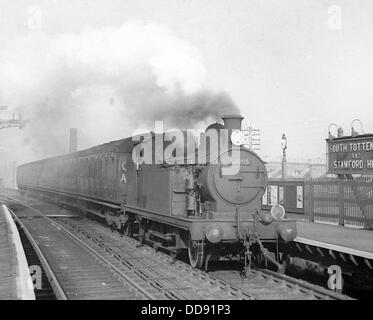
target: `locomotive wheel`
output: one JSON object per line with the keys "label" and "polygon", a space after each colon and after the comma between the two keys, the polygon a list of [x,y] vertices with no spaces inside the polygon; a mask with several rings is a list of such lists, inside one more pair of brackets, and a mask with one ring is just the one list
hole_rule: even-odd
{"label": "locomotive wheel", "polygon": [[191,266],[198,269],[202,269],[204,267],[204,263],[206,255],[205,252],[204,248],[204,244],[195,242],[190,239],[188,242],[188,251],[189,261]]}
{"label": "locomotive wheel", "polygon": [[140,220],[139,222],[138,231],[138,236],[140,244],[140,245],[144,245],[145,243],[145,227],[144,222]]}
{"label": "locomotive wheel", "polygon": [[132,221],[127,221],[125,224],[124,228],[123,226],[123,233],[125,236],[132,237],[133,233],[133,228],[134,226]]}
{"label": "locomotive wheel", "polygon": [[252,256],[252,263],[257,267],[265,267],[265,258],[263,254],[259,251],[256,251]]}

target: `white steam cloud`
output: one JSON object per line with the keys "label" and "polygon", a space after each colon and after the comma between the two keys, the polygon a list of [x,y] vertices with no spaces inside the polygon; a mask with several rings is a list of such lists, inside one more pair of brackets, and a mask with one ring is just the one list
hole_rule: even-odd
{"label": "white steam cloud", "polygon": [[0,103],[15,108],[31,120],[24,129],[23,147],[20,151],[25,159],[45,157],[67,152],[68,133],[69,127],[77,127],[79,131],[79,146],[89,146],[128,136],[138,127],[152,126],[154,120],[164,120],[166,125],[192,129],[198,123],[216,120],[222,113],[239,112],[232,100],[226,93],[209,91],[204,86],[206,72],[200,52],[189,43],[176,37],[168,28],[159,24],[147,24],[137,21],[130,21],[117,28],[87,29],[78,34],[69,34],[54,36],[34,34],[22,39],[16,39],[0,51]]}

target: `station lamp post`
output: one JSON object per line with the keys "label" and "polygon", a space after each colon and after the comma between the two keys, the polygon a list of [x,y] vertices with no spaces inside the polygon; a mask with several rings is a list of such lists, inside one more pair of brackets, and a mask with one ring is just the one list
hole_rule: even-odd
{"label": "station lamp post", "polygon": [[281,140],[281,147],[283,152],[282,161],[282,180],[285,180],[286,178],[286,155],[287,143],[287,139],[284,133],[283,134]]}

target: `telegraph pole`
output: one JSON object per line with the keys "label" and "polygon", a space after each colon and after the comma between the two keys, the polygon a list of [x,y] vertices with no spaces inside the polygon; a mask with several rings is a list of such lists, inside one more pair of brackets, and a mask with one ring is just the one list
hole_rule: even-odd
{"label": "telegraph pole", "polygon": [[285,135],[285,133],[283,133],[281,140],[281,145],[283,153],[282,158],[282,180],[285,180],[286,178],[286,155],[287,143],[287,139]]}
{"label": "telegraph pole", "polygon": [[249,130],[250,136],[250,150],[256,151],[260,150],[260,129],[256,128],[252,128],[250,124]]}
{"label": "telegraph pole", "polygon": [[245,144],[243,145],[247,148],[252,151],[256,151],[260,150],[260,129],[256,128],[254,128],[250,125],[248,128],[242,131],[244,135]]}
{"label": "telegraph pole", "polygon": [[[23,119],[21,115],[20,114],[18,119],[15,118],[15,114],[13,112],[13,117],[12,119],[4,120],[0,119],[0,129],[10,128],[15,127],[17,127],[21,129],[29,122],[29,120]],[[8,108],[4,106],[2,106],[1,105],[0,110],[5,110]]]}

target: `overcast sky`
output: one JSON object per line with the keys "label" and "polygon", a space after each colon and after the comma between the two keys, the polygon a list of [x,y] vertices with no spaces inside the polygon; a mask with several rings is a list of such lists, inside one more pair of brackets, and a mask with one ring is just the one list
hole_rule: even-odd
{"label": "overcast sky", "polygon": [[[363,122],[365,133],[373,131],[373,2],[369,0],[352,1],[300,0],[151,0],[54,0],[39,1],[0,0],[0,53],[21,39],[35,33],[46,35],[52,39],[67,34],[78,34],[88,27],[99,30],[108,27],[118,28],[128,21],[135,19],[145,24],[155,23],[166,26],[178,39],[186,41],[200,53],[200,58],[205,68],[204,86],[229,93],[249,123],[261,129],[261,154],[275,157],[281,154],[280,141],[283,132],[288,137],[288,157],[318,158],[325,152],[325,141],[328,125],[333,122],[343,127],[346,134],[350,134],[350,124],[353,119],[358,118]],[[7,149],[10,142],[15,147],[21,148],[28,130],[9,129],[0,131],[0,147]],[[0,88],[0,104],[12,107],[9,94]],[[41,10],[41,24],[33,29],[31,20],[38,12],[35,6]]]}

